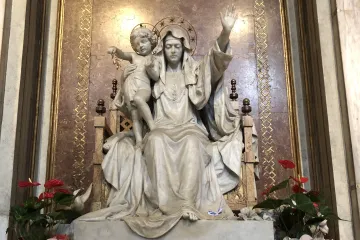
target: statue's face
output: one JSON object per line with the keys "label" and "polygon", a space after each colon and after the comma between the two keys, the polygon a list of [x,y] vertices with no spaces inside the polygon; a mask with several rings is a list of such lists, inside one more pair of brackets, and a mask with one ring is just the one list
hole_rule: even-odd
{"label": "statue's face", "polygon": [[180,63],[183,53],[183,47],[182,42],[181,40],[170,35],[168,35],[165,39],[164,50],[166,59],[168,62],[169,63],[176,64]]}
{"label": "statue's face", "polygon": [[151,43],[148,38],[144,37],[137,37],[136,39],[135,37],[134,43],[136,48],[136,52],[140,55],[142,56],[146,56],[150,54],[152,50],[152,46]]}

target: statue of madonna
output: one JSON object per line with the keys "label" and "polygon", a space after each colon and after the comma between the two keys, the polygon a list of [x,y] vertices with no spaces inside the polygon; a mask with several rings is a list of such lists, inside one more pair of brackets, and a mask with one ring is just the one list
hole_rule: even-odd
{"label": "statue of madonna", "polygon": [[[104,147],[108,150],[102,165],[105,178],[112,187],[107,208],[83,216],[79,219],[86,221],[105,219],[125,221],[132,230],[143,237],[152,238],[158,237],[166,233],[182,218],[191,221],[206,219],[234,219],[233,213],[224,200],[223,194],[235,188],[239,182],[243,142],[239,114],[231,106],[228,93],[224,85],[223,73],[232,59],[229,36],[237,18],[234,6],[221,15],[222,32],[204,58],[198,62],[191,57],[190,41],[185,29],[177,25],[169,25],[163,32],[160,42],[154,50],[154,54],[160,65],[160,77],[155,83],[152,90],[154,109],[153,113],[155,128],[145,134],[142,147],[137,147],[132,132],[121,132],[108,139]],[[135,67],[131,65],[124,74],[131,74]],[[256,134],[252,145],[257,147]],[[146,68],[151,68],[155,64],[147,64]]]}

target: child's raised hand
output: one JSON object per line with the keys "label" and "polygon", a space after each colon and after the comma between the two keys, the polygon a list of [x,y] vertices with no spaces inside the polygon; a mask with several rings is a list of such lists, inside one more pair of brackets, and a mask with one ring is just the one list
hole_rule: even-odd
{"label": "child's raised hand", "polygon": [[117,48],[113,46],[112,46],[108,48],[107,52],[108,54],[112,54],[112,55],[116,53]]}

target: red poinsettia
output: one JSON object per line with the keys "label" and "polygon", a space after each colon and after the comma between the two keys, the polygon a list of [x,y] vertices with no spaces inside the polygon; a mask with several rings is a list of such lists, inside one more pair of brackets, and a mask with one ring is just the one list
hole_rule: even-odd
{"label": "red poinsettia", "polygon": [[46,189],[50,189],[56,187],[63,186],[64,184],[64,182],[60,180],[56,179],[51,179],[53,180],[48,180],[44,185],[44,186]]}
{"label": "red poinsettia", "polygon": [[44,199],[52,199],[54,197],[54,193],[49,192],[45,192],[40,194],[38,200],[39,198],[39,202],[40,201]]}
{"label": "red poinsettia", "polygon": [[270,191],[273,186],[272,184],[271,186],[270,186],[263,191],[262,194],[263,196],[268,195]]}
{"label": "red poinsettia", "polygon": [[306,177],[302,177],[298,179],[291,176],[289,177],[298,183],[301,184],[302,184],[307,182],[308,180],[308,178]]}
{"label": "red poinsettia", "polygon": [[69,190],[62,188],[56,188],[55,190],[54,188],[54,193],[60,192],[58,193],[72,194]]}
{"label": "red poinsettia", "polygon": [[278,160],[279,163],[286,169],[291,169],[295,168],[295,165],[292,161],[288,160]]}
{"label": "red poinsettia", "polygon": [[20,181],[18,182],[18,186],[22,188],[26,187],[30,187],[42,185],[40,183],[36,182],[32,182],[30,178],[28,181]]}
{"label": "red poinsettia", "polygon": [[295,193],[302,193],[306,192],[306,190],[302,188],[299,184],[297,184],[292,187],[292,191]]}

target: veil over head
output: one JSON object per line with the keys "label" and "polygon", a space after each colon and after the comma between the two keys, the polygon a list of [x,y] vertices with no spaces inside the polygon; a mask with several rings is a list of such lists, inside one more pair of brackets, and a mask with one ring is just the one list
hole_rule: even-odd
{"label": "veil over head", "polygon": [[190,53],[192,52],[192,47],[191,49],[189,35],[186,30],[182,27],[178,25],[169,25],[162,30],[160,34],[160,38],[161,40],[158,45],[154,50],[154,54],[156,54],[162,51],[165,38],[167,35],[171,35],[174,37],[182,40],[183,46],[185,48],[185,52]]}
{"label": "veil over head", "polygon": [[182,27],[174,24],[175,25],[170,25],[164,28],[161,32],[161,41],[159,41],[158,46],[154,49],[153,53],[157,58],[160,63],[161,67],[160,74],[160,81],[158,81],[154,84],[153,93],[153,97],[157,100],[164,91],[166,79],[166,61],[164,53],[164,42],[166,37],[170,34],[174,37],[182,40],[182,43],[184,48],[182,62],[182,71],[185,77],[185,84],[187,85],[196,84],[196,80],[198,69],[197,71],[198,65],[191,55],[192,50],[190,43],[189,35],[186,30]]}

